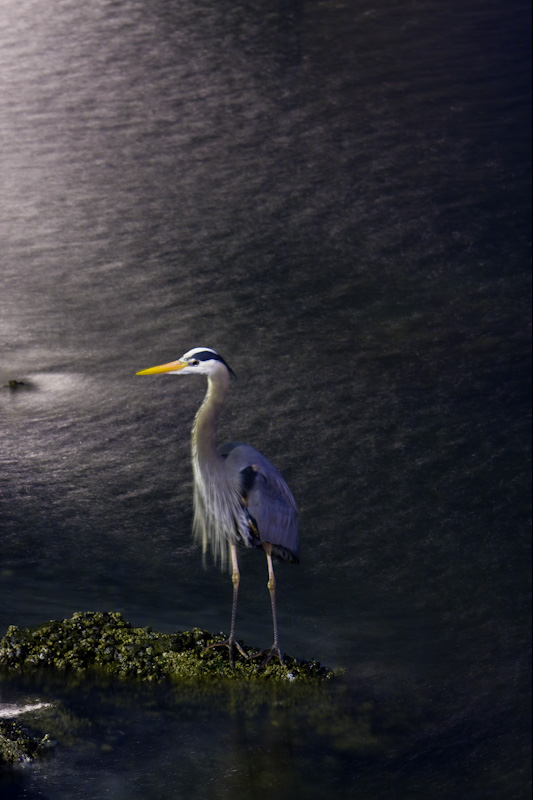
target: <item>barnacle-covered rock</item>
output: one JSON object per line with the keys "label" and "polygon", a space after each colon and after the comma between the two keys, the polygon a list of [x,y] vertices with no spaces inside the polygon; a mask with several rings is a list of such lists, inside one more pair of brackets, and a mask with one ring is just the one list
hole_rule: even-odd
{"label": "barnacle-covered rock", "polygon": [[[312,683],[332,679],[333,673],[318,662],[284,656],[285,667],[273,660],[259,671],[255,661],[237,656],[234,668],[230,667],[226,648],[204,649],[209,645],[224,640],[224,635],[216,635],[200,629],[170,634],[159,633],[147,628],[134,627],[117,612],[77,612],[68,620],[47,622],[32,628],[21,629],[11,625],[0,643],[0,667],[23,672],[40,669],[45,667],[80,673],[87,671],[98,672],[113,676],[159,682],[165,680],[213,681],[218,679]],[[251,656],[256,650],[241,643],[245,652]]]}

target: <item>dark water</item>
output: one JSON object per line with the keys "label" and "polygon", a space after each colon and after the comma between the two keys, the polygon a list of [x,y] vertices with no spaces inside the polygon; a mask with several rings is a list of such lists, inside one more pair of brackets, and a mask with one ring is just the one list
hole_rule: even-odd
{"label": "dark water", "polygon": [[[395,2],[217,2],[23,0],[0,3],[0,342],[0,386],[17,379],[24,387],[0,390],[1,629],[67,616],[79,609],[120,610],[130,621],[162,630],[199,627],[228,629],[231,582],[211,566],[205,571],[191,537],[190,425],[205,388],[195,378],[135,378],[136,370],[175,358],[196,344],[216,347],[238,373],[219,436],[248,442],[266,453],[287,477],[301,509],[302,564],[278,569],[280,636],[286,650],[346,670],[345,681],[320,699],[231,703],[226,693],[204,700],[165,690],[4,682],[2,701],[54,700],[66,720],[53,758],[3,783],[8,797],[78,798],[283,797],[529,797],[528,751],[529,577],[530,6],[524,0]],[[243,554],[238,635],[264,647],[271,642],[265,563],[256,552]]]}

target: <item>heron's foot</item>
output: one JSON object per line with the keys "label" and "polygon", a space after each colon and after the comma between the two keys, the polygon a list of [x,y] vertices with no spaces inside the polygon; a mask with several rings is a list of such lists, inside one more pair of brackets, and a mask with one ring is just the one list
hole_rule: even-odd
{"label": "heron's foot", "polygon": [[262,650],[253,654],[248,658],[252,659],[264,657],[260,664],[256,668],[257,671],[261,670],[271,659],[277,657],[280,663],[284,667],[286,667],[280,650],[278,644],[273,644],[271,648],[267,650]]}
{"label": "heron's foot", "polygon": [[221,647],[227,647],[229,651],[229,658],[230,666],[233,668],[235,664],[235,649],[239,652],[246,661],[249,657],[244,650],[238,641],[231,637],[223,641],[214,643],[207,646],[202,650],[202,653],[214,648]]}

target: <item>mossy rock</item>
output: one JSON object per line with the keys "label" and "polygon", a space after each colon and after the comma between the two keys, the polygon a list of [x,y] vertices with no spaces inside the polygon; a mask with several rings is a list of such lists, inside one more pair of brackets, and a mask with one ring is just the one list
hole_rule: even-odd
{"label": "mossy rock", "polygon": [[47,734],[42,738],[38,738],[31,736],[15,721],[10,721],[0,720],[0,767],[13,766],[11,765],[22,764],[32,761],[37,757],[43,755],[53,745]]}
{"label": "mossy rock", "polygon": [[[262,669],[257,669],[257,661],[246,659],[237,653],[233,669],[229,664],[228,651],[225,647],[205,649],[210,645],[223,641],[224,637],[199,629],[171,634],[157,633],[148,628],[134,627],[117,612],[77,612],[68,620],[47,622],[35,627],[22,629],[12,625],[0,641],[0,667],[13,671],[26,672],[47,668],[77,673],[98,672],[111,676],[157,682],[166,680],[209,681],[219,680],[315,683],[333,678],[333,672],[317,662],[284,655],[284,667],[273,659]],[[240,642],[248,657],[256,651]]]}

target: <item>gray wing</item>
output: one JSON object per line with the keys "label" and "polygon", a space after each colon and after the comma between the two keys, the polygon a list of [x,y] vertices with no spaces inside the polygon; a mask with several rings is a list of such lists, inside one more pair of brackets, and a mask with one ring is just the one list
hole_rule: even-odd
{"label": "gray wing", "polygon": [[[272,553],[279,558],[298,563],[299,556],[298,511],[291,491],[280,473],[261,453],[250,446],[239,443],[231,442],[219,447],[219,452],[225,459],[225,468],[233,475],[238,475],[240,480],[243,517],[238,526],[245,544],[259,546],[263,542],[272,544]],[[248,530],[242,530],[243,524]]]}

